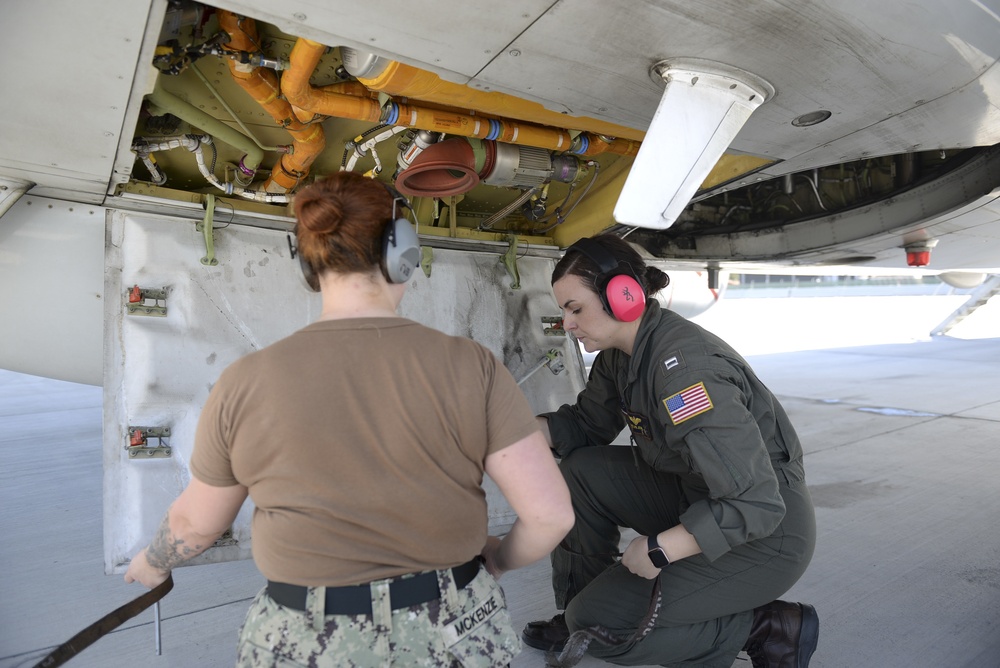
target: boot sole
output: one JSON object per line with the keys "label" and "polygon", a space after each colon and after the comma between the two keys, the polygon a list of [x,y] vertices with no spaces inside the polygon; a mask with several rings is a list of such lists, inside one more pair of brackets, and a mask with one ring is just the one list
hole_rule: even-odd
{"label": "boot sole", "polygon": [[797,657],[797,666],[800,668],[807,668],[811,657],[818,645],[819,620],[815,608],[807,604],[801,604],[801,625],[799,639]]}

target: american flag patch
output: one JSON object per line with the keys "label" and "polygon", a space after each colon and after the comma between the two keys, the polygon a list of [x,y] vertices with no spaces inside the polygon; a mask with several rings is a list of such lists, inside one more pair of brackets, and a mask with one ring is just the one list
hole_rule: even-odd
{"label": "american flag patch", "polygon": [[663,402],[674,425],[678,425],[688,419],[712,409],[713,405],[703,383],[698,383],[664,399]]}

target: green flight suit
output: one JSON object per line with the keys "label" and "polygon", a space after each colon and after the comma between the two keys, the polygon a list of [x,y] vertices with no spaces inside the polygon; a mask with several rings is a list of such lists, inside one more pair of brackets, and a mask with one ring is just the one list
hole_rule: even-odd
{"label": "green flight suit", "polygon": [[[588,648],[591,654],[622,665],[651,664],[729,668],[748,637],[754,609],[779,597],[799,579],[812,557],[815,544],[815,514],[805,482],[801,444],[783,408],[740,355],[718,337],[650,300],[641,322],[631,357],[620,350],[603,350],[594,361],[589,380],[576,402],[546,415],[554,446],[573,498],[577,524],[552,555],[554,592],[571,631],[598,624],[625,638],[632,634],[649,608],[653,582],[632,574],[615,559],[622,526],[649,536],[681,523],[696,539],[703,553],[671,564],[660,573],[662,604],[654,630],[640,641],[612,648],[595,641]],[[626,425],[631,429],[632,447],[607,446]]]}

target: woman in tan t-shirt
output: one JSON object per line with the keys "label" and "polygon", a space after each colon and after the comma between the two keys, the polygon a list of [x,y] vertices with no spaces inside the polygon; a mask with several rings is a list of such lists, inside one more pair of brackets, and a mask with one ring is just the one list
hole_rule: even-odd
{"label": "woman in tan t-shirt", "polygon": [[[167,579],[172,568],[206,550],[231,523],[248,495],[254,500],[253,558],[269,582],[253,602],[241,632],[237,665],[379,666],[383,665],[504,666],[521,649],[496,579],[506,571],[525,566],[548,554],[574,524],[569,492],[529,407],[509,373],[489,351],[468,339],[452,337],[397,316],[396,311],[420,256],[416,233],[404,215],[408,202],[387,185],[344,171],[305,188],[295,199],[298,247],[308,283],[322,293],[323,309],[319,321],[229,366],[215,385],[200,417],[191,464],[193,479],[171,507],[152,543],[134,557],[124,579],[153,587]],[[485,471],[496,483],[519,517],[504,539],[487,536],[485,497],[480,485]]]}

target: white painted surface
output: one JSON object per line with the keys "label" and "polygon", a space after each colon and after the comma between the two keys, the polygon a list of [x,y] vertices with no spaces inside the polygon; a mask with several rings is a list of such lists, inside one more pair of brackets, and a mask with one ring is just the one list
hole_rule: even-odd
{"label": "white painted surface", "polygon": [[76,382],[100,385],[102,376],[104,227],[106,211],[103,207],[24,195],[0,219],[0,368]]}

